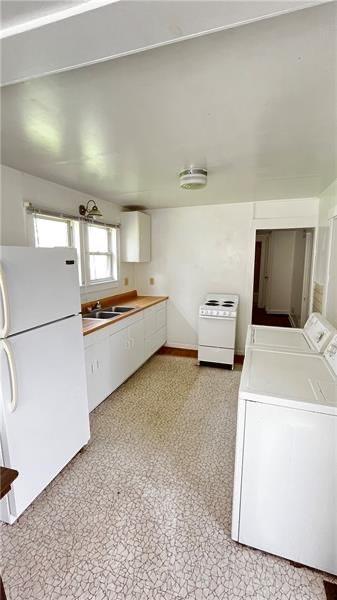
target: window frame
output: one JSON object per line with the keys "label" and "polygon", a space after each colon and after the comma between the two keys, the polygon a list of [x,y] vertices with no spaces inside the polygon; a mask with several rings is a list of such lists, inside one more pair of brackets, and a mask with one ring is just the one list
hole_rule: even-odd
{"label": "window frame", "polygon": [[[94,221],[89,221],[60,215],[60,216],[49,214],[48,209],[45,213],[42,208],[40,213],[39,211],[28,213],[27,226],[28,224],[28,235],[31,244],[35,247],[44,247],[37,245],[35,218],[55,221],[60,221],[66,223],[68,236],[68,246],[77,249],[79,253],[79,283],[81,292],[84,292],[88,287],[93,288],[97,287],[97,291],[119,286],[120,272],[120,243],[119,228]],[[89,245],[88,226],[96,226],[108,230],[108,253],[92,252],[89,251]],[[95,255],[107,255],[110,257],[111,267],[110,276],[106,278],[94,279],[90,279],[90,254]],[[78,246],[75,245],[76,236],[78,239]],[[78,229],[75,233],[75,225]],[[115,243],[112,242],[115,236]]]}
{"label": "window frame", "polygon": [[[118,284],[119,277],[118,266],[119,263],[118,258],[119,254],[118,249],[118,234],[115,228],[96,222],[91,222],[85,221],[83,225],[84,230],[83,234],[84,250],[83,256],[84,260],[84,269],[86,285],[98,285],[107,283]],[[95,279],[91,279],[90,268],[90,256],[108,256],[110,260],[110,276],[106,278]],[[108,252],[92,252],[89,248],[89,227],[95,227],[107,231],[108,245]],[[113,235],[115,235],[116,240],[114,245],[113,242]]]}
{"label": "window frame", "polygon": [[37,238],[37,230],[36,226],[35,219],[38,219],[47,221],[51,221],[62,222],[66,224],[67,228],[68,247],[74,247],[74,238],[73,223],[71,219],[64,217],[50,216],[46,214],[41,213],[37,213],[32,215],[33,227],[33,234],[34,246],[39,248],[46,247],[42,246],[36,244]]}

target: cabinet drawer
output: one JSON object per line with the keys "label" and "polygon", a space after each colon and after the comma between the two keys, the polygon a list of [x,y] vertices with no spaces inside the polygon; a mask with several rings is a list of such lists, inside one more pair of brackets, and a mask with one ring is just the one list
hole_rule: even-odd
{"label": "cabinet drawer", "polygon": [[234,362],[234,349],[214,348],[216,347],[198,346],[198,360],[201,361],[220,363],[231,364],[231,366]]}

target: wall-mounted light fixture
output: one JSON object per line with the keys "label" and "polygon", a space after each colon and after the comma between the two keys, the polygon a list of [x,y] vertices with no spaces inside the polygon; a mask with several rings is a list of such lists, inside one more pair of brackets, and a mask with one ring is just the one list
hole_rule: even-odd
{"label": "wall-mounted light fixture", "polygon": [[[92,199],[87,202],[86,207],[84,204],[79,206],[79,211],[80,215],[89,218],[101,217],[103,216],[95,201]],[[89,207],[90,203],[91,204],[93,205]]]}

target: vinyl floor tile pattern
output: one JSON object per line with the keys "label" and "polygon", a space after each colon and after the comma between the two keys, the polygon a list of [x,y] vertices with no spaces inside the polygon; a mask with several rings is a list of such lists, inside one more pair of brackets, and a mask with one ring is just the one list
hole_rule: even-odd
{"label": "vinyl floor tile pattern", "polygon": [[13,526],[2,525],[0,529],[3,579],[9,600],[324,600],[323,575],[309,569],[297,569],[286,561],[234,543],[230,537],[230,529],[237,395],[241,372],[207,367],[197,367],[195,359],[157,355],[91,414],[92,439]]}

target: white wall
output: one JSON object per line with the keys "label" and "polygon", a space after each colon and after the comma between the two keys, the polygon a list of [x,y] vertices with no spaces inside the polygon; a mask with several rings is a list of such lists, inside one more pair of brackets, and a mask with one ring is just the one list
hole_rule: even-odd
{"label": "white wall", "polygon": [[[236,293],[240,295],[237,342],[236,350],[243,354],[247,327],[251,317],[255,240],[255,229],[266,229],[290,227],[313,227],[317,224],[318,202],[316,198],[303,200],[276,202],[259,202],[258,207],[252,203],[229,204],[153,210],[149,211],[152,217],[152,262],[135,266],[135,275],[136,287],[141,293],[152,294],[166,294],[170,297],[168,305],[168,345],[182,347],[197,347],[198,308],[207,292],[219,292]],[[155,281],[154,285],[150,285],[149,280],[153,276]]]}
{"label": "white wall", "polygon": [[269,280],[266,307],[267,312],[289,314],[291,310],[292,276],[294,253],[295,232],[292,230],[281,230],[279,231],[273,231],[270,236],[269,251]]}
{"label": "white wall", "polygon": [[[1,165],[1,186],[0,209],[1,218],[0,223],[0,245],[29,245],[29,239],[24,202],[30,201],[35,206],[51,210],[63,211],[70,214],[78,214],[78,206],[86,203],[92,197],[74,190],[27,174],[8,167]],[[89,286],[81,292],[82,300],[88,300],[134,289],[135,285],[134,278],[134,268],[132,264],[121,263],[119,287],[112,287],[106,284],[98,286]],[[120,222],[120,207],[112,203],[100,199],[96,199],[106,221],[114,223]],[[123,277],[127,277],[129,281],[127,286],[123,285]]]}

